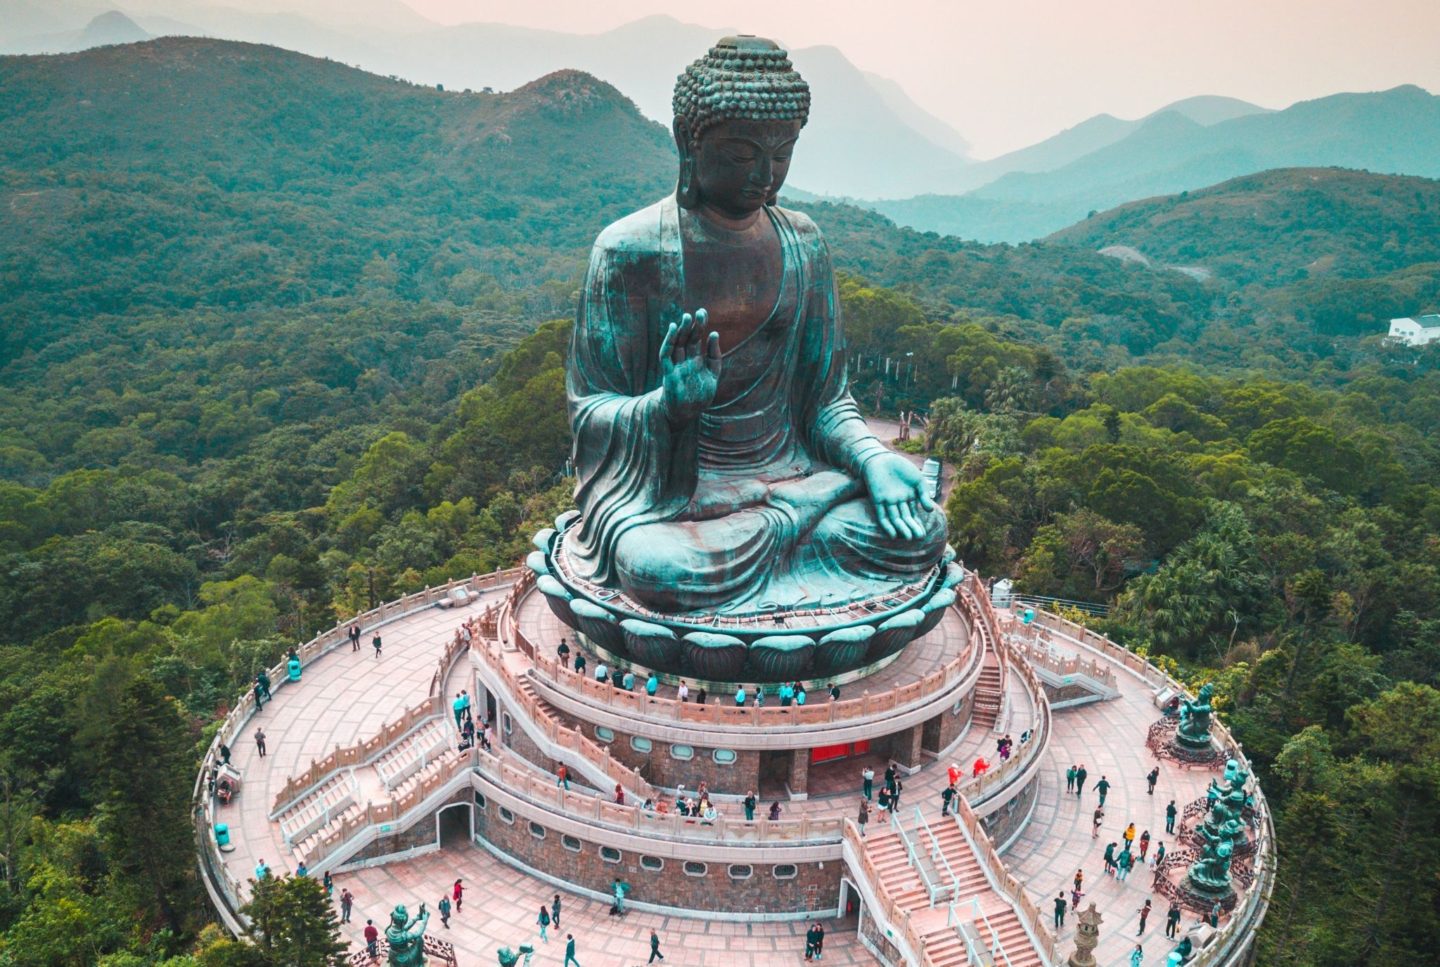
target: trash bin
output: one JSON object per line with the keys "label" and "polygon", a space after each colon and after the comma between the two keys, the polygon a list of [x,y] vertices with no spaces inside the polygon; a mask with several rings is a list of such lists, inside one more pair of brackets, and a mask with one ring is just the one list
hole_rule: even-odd
{"label": "trash bin", "polygon": [[228,830],[228,824],[220,823],[214,824],[214,832],[217,845],[223,847],[230,845],[230,836]]}
{"label": "trash bin", "polygon": [[288,681],[297,682],[301,680],[301,661],[297,658],[291,658],[287,664]]}

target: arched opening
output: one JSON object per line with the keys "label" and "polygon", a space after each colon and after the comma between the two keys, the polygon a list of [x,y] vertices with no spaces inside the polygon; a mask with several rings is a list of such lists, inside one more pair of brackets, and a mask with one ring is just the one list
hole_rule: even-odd
{"label": "arched opening", "polygon": [[840,899],[837,915],[846,929],[853,929],[858,928],[859,914],[863,901],[859,892],[851,881],[845,877],[841,879]]}
{"label": "arched opening", "polygon": [[438,835],[439,845],[443,849],[464,847],[471,842],[473,823],[473,806],[468,803],[457,803],[443,807],[437,814]]}

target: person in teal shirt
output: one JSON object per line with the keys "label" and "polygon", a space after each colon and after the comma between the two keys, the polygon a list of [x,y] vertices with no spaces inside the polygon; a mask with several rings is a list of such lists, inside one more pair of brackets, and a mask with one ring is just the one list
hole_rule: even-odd
{"label": "person in teal shirt", "polygon": [[571,934],[567,934],[567,939],[565,959],[562,967],[571,967],[571,963],[576,967],[580,967],[576,955],[576,944],[575,940]]}
{"label": "person in teal shirt", "polygon": [[652,671],[646,680],[645,690],[648,695],[652,697],[656,695],[658,688],[658,678]]}
{"label": "person in teal shirt", "polygon": [[635,677],[632,670],[627,669],[624,674],[622,680],[622,686],[625,691],[633,691],[635,683]]}
{"label": "person in teal shirt", "polygon": [[747,693],[745,687],[742,685],[737,688],[737,692],[735,694],[735,702],[738,707],[742,707],[745,705],[747,698]]}
{"label": "person in teal shirt", "polygon": [[786,707],[790,706],[795,694],[793,688],[789,683],[781,684],[778,692],[781,706]]}
{"label": "person in teal shirt", "polygon": [[297,653],[292,652],[287,663],[288,680],[292,682],[298,682],[301,678],[301,661]]}

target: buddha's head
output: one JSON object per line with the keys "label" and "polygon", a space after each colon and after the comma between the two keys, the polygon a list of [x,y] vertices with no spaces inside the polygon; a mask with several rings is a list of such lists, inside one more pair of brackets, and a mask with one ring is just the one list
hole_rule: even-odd
{"label": "buddha's head", "polygon": [[772,41],[745,35],[725,38],[678,77],[673,98],[673,130],[681,163],[676,195],[680,205],[691,209],[704,204],[730,217],[742,217],[774,203],[786,176],[795,142],[809,115],[810,89],[793,67],[785,51]]}

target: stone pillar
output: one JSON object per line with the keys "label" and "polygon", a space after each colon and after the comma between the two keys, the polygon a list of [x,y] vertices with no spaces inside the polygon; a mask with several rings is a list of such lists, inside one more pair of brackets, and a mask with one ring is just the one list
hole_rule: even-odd
{"label": "stone pillar", "polygon": [[895,735],[892,741],[892,758],[910,772],[918,770],[922,763],[923,722]]}
{"label": "stone pillar", "polygon": [[1096,967],[1096,961],[1093,952],[1098,944],[1098,932],[1102,918],[1093,900],[1087,910],[1077,912],[1078,923],[1075,942],[1076,950],[1067,960],[1068,967]]}
{"label": "stone pillar", "polygon": [[808,800],[808,773],[810,753],[808,749],[800,748],[791,751],[789,773],[787,781],[787,786],[792,800]]}

